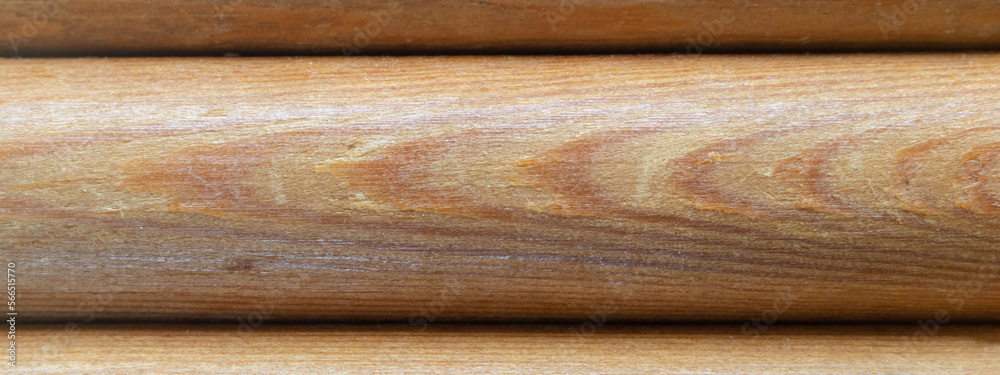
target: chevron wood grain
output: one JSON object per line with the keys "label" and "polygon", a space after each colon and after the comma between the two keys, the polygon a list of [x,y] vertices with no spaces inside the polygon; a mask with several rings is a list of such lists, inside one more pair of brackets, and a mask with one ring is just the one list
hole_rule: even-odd
{"label": "chevron wood grain", "polygon": [[0,248],[20,271],[18,306],[25,320],[235,320],[249,316],[272,320],[295,319],[403,320],[422,325],[449,320],[586,320],[596,314],[614,320],[928,320],[987,320],[1000,314],[1000,123],[1000,56],[993,54],[917,54],[913,55],[498,57],[9,60],[0,62]]}

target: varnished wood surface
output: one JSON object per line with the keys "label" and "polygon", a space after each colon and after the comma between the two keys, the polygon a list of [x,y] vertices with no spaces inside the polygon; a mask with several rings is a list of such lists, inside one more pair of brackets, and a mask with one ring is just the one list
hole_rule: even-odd
{"label": "varnished wood surface", "polygon": [[1000,56],[993,54],[933,54],[927,55],[344,58],[6,60],[0,69],[0,250],[20,270],[18,306],[23,320],[178,319],[349,319],[402,321],[584,319],[597,314],[613,320],[908,320],[993,320],[1000,314],[1000,200]]}
{"label": "varnished wood surface", "polygon": [[1000,48],[1000,2],[975,0],[864,0],[850,1],[724,0],[499,0],[478,1],[412,0],[149,0],[0,0],[0,56],[198,54],[362,54],[462,52],[531,52],[535,53],[628,51],[701,53],[714,51],[821,50],[947,49],[954,50]]}
{"label": "varnished wood surface", "polygon": [[97,325],[68,330],[59,325],[21,328],[19,370],[25,374],[78,372],[108,374],[166,373],[185,371],[213,374],[258,373],[454,373],[721,374],[745,373],[788,374],[817,373],[842,374],[993,374],[1000,371],[1000,331],[994,326],[944,326],[933,336],[913,338],[920,329],[915,326],[848,326],[812,327],[776,326],[764,336],[746,336],[735,326],[603,327],[589,334],[575,333],[575,327],[559,326],[434,326],[420,333],[408,326],[266,326],[241,334],[232,326],[167,325],[163,326]]}

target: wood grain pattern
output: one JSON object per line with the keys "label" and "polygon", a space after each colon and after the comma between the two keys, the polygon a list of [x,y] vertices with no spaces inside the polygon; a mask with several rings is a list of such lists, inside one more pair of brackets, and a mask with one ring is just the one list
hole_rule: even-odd
{"label": "wood grain pattern", "polygon": [[420,333],[407,326],[267,326],[242,335],[232,326],[171,325],[163,326],[97,325],[69,332],[57,325],[22,328],[19,368],[25,374],[74,372],[112,374],[195,372],[210,374],[264,373],[465,373],[710,374],[753,373],[778,374],[825,373],[879,374],[992,374],[1000,370],[1000,330],[995,326],[949,326],[930,338],[912,341],[916,326],[776,326],[768,334],[750,338],[733,326],[623,327],[607,326],[588,334],[579,334],[565,326],[437,326]]}
{"label": "wood grain pattern", "polygon": [[573,52],[678,51],[683,52],[784,50],[788,51],[938,49],[960,50],[1000,48],[1000,2],[973,0],[858,0],[854,1],[718,0],[492,0],[485,1],[403,0],[154,0],[0,0],[0,56],[80,55],[273,54],[360,54],[466,52]]}
{"label": "wood grain pattern", "polygon": [[595,312],[616,320],[741,320],[778,314],[781,320],[930,320],[943,311],[955,320],[993,320],[1000,314],[1000,210],[1000,99],[1000,54],[920,54],[916,55],[532,57],[7,60],[0,63],[0,215],[0,250],[21,269],[19,308],[24,319],[209,319],[230,321],[254,313],[270,319],[456,320],[584,320]]}

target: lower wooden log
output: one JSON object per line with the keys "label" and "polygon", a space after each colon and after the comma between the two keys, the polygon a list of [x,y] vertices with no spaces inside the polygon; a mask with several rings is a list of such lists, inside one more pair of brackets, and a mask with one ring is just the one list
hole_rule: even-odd
{"label": "lower wooden log", "polygon": [[206,374],[252,373],[284,374],[323,373],[548,373],[709,374],[752,373],[771,374],[822,373],[988,374],[1000,372],[1000,329],[995,326],[941,326],[931,335],[915,324],[902,326],[776,326],[760,335],[744,335],[738,325],[625,327],[607,325],[591,330],[581,326],[432,326],[425,330],[405,325],[355,326],[310,325],[306,326],[263,325],[255,329],[239,329],[237,325],[166,325],[148,326],[99,324],[68,329],[62,325],[28,326],[20,329],[17,368],[23,374],[66,373],[132,374],[138,372],[194,372]]}

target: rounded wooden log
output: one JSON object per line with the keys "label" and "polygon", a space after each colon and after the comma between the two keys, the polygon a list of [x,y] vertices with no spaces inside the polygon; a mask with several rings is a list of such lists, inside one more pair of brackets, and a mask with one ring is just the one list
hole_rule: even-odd
{"label": "rounded wooden log", "polygon": [[614,320],[989,320],[1000,315],[1000,89],[1000,54],[919,54],[915,55],[345,58],[6,60],[0,68],[0,250],[20,271],[18,305],[22,319],[316,319],[405,320],[421,325],[446,320],[585,320],[598,315]]}
{"label": "rounded wooden log", "polygon": [[728,0],[521,0],[454,1],[432,0],[150,0],[21,0],[0,2],[0,56],[146,55],[237,54],[364,54],[466,52],[520,52],[543,53],[580,52],[681,52],[698,54],[715,51],[829,51],[943,49],[956,50],[1000,48],[1000,2],[969,0],[870,0],[848,1]]}
{"label": "rounded wooden log", "polygon": [[884,373],[924,374],[959,373],[990,374],[1000,371],[999,357],[998,326],[943,326],[934,336],[920,335],[923,331],[915,325],[815,326],[776,326],[761,336],[742,335],[738,326],[714,325],[671,326],[606,326],[582,332],[579,326],[435,326],[423,331],[404,325],[264,325],[252,330],[238,330],[235,325],[95,325],[67,328],[63,324],[19,327],[18,368],[22,374],[80,373],[131,374],[142,371],[224,374],[247,373],[289,374],[338,373],[361,374],[388,372],[425,373],[531,373],[588,374],[605,373],[650,374],[729,373],[752,374],[845,373],[879,374]]}

